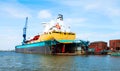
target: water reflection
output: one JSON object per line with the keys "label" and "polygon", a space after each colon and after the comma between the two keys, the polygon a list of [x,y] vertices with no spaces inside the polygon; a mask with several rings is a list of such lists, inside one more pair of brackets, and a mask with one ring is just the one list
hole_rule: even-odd
{"label": "water reflection", "polygon": [[11,52],[5,52],[3,53],[4,52],[0,53],[0,71],[119,71],[120,69],[120,57],[116,57],[107,55],[103,56],[94,55],[84,56],[57,56],[47,55],[31,54],[26,54]]}
{"label": "water reflection", "polygon": [[39,60],[41,60],[40,63],[42,64],[39,64],[41,69],[45,71],[47,70],[52,71],[73,71],[73,68],[74,56],[51,56],[47,55],[49,56],[44,56]]}

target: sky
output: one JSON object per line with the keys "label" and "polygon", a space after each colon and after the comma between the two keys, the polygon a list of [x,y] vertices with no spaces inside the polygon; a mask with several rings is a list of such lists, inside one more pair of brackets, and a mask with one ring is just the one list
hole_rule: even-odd
{"label": "sky", "polygon": [[58,14],[62,14],[64,17],[64,21],[65,23],[70,25],[71,31],[76,33],[76,38],[83,40],[87,40],[91,42],[96,41],[102,41],[109,42],[109,40],[116,39],[120,39],[120,0],[0,0],[0,41],[0,50],[14,50],[16,45],[20,45],[23,39],[22,35],[23,33],[23,29],[25,22],[25,18],[28,17],[27,37],[28,38],[42,32],[43,28],[44,30],[42,23],[44,22],[48,22],[53,19],[55,20],[57,18]]}

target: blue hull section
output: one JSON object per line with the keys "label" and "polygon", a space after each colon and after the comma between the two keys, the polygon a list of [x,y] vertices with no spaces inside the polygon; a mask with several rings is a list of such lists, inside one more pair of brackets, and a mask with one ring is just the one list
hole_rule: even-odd
{"label": "blue hull section", "polygon": [[51,54],[52,53],[51,46],[53,46],[57,44],[58,42],[54,40],[50,40],[48,41],[40,42],[28,44],[23,45],[19,45],[15,47],[15,51],[17,52],[26,53],[36,53],[47,54]]}
{"label": "blue hull section", "polygon": [[24,48],[18,48],[14,49],[17,51],[15,52],[24,53],[34,53],[47,54],[51,54],[52,51],[51,51],[50,47],[44,46],[42,47],[36,47]]}

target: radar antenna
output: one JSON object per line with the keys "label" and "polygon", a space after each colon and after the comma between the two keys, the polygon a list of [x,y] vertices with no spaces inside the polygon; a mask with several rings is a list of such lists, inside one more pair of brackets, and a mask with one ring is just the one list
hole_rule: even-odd
{"label": "radar antenna", "polygon": [[62,14],[58,14],[58,18],[56,19],[59,19],[63,21],[63,15]]}

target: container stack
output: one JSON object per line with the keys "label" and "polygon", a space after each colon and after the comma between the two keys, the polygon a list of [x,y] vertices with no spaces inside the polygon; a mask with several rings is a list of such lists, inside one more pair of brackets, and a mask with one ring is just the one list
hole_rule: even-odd
{"label": "container stack", "polygon": [[107,42],[101,41],[94,41],[96,42],[91,42],[89,46],[89,54],[107,54],[105,50],[107,50]]}

